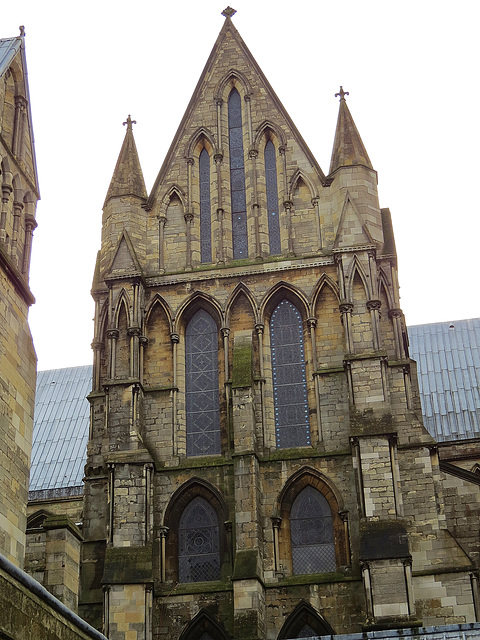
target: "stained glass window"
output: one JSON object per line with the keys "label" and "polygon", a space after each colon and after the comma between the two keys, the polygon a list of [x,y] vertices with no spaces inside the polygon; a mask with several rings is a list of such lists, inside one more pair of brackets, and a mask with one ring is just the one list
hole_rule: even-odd
{"label": "stained glass window", "polygon": [[292,506],[290,516],[292,560],[294,574],[305,574],[334,571],[336,567],[333,528],[331,510],[326,498],[318,491],[311,486],[307,486],[297,496]]}
{"label": "stained glass window", "polygon": [[211,234],[211,214],[210,191],[210,157],[205,147],[200,154],[199,161],[200,198],[200,227],[201,263],[209,263],[212,259]]}
{"label": "stained glass window", "polygon": [[297,634],[296,637],[298,639],[317,637],[318,635],[308,623],[307,623],[303,625],[303,626]]}
{"label": "stained glass window", "polygon": [[179,582],[196,582],[216,580],[220,579],[220,558],[218,517],[213,507],[203,498],[198,496],[189,503],[183,512],[179,522],[179,549],[178,553],[179,569]]}
{"label": "stained glass window", "polygon": [[298,310],[289,300],[282,300],[275,309],[272,315],[270,326],[273,379],[275,422],[277,448],[297,447],[310,445],[310,436],[303,334],[302,319]]}
{"label": "stained glass window", "polygon": [[248,254],[246,198],[245,189],[244,155],[243,142],[241,98],[237,90],[233,89],[230,94],[228,102],[229,151],[230,155],[230,179],[231,189],[232,211],[233,253],[234,259],[246,258]]}
{"label": "stained glass window", "polygon": [[269,239],[270,253],[273,255],[281,253],[280,231],[278,203],[277,174],[276,165],[275,148],[271,140],[266,143],[264,155],[265,161],[266,183]]}
{"label": "stained glass window", "polygon": [[193,456],[217,454],[221,452],[220,435],[219,401],[218,360],[218,336],[217,325],[213,319],[205,310],[201,309],[190,320],[186,329],[185,361],[186,373],[186,416],[187,438],[187,456]]}

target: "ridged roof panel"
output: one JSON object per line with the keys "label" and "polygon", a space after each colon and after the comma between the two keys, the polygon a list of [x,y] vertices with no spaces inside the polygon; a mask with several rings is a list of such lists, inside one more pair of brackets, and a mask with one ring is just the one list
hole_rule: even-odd
{"label": "ridged roof panel", "polygon": [[83,471],[86,460],[86,450],[88,438],[90,405],[86,397],[91,390],[92,376],[92,365],[37,372],[37,378],[32,457],[29,491],[56,489],[68,487],[82,486]]}
{"label": "ridged roof panel", "polygon": [[480,437],[480,318],[465,320],[412,326],[408,328],[411,357],[417,361],[422,410],[425,426],[431,435],[439,441],[447,441]]}

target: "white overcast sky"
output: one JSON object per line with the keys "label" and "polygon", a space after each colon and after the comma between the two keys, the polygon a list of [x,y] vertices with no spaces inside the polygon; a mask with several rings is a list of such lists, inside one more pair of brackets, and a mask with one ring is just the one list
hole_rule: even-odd
{"label": "white overcast sky", "polygon": [[[391,209],[398,252],[402,307],[409,325],[480,316],[479,269],[480,204],[477,195],[480,166],[479,96],[479,34],[480,4],[477,0],[450,2],[442,0],[385,0],[299,1],[231,0],[237,13],[232,20],[313,152],[324,172],[328,173],[338,109],[336,94],[341,84],[349,94],[347,101],[379,179],[380,205]],[[41,198],[37,210],[38,227],[34,235],[30,285],[37,301],[29,315],[40,370],[87,364],[92,361],[93,305],[90,293],[96,253],[99,249],[102,206],[125,133],[122,124],[129,112],[137,122],[134,132],[148,192],[151,187],[224,20],[222,0],[140,1],[83,0],[79,3],[51,0],[16,0],[2,10],[1,37],[17,36],[19,25],[25,25],[27,59]]]}

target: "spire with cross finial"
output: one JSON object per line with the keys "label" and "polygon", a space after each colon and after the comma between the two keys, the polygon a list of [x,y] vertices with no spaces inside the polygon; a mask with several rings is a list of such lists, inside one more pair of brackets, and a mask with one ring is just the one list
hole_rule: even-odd
{"label": "spire with cross finial", "polygon": [[237,11],[229,6],[227,8],[222,11],[222,15],[228,19],[230,19],[236,12]]}
{"label": "spire with cross finial", "polygon": [[340,90],[339,93],[336,93],[335,96],[336,97],[340,96],[340,101],[345,101],[345,96],[350,94],[348,93],[350,92],[346,92],[343,90],[343,86],[340,86]]}
{"label": "spire with cross finial", "polygon": [[373,169],[365,147],[353,119],[346,102],[345,96],[350,94],[344,91],[342,85],[339,92],[335,94],[335,97],[340,97],[339,111],[330,168],[330,174],[341,167],[360,165]]}
{"label": "spire with cross finial", "polygon": [[147,195],[142,172],[134,139],[133,130],[132,125],[137,123],[131,119],[130,113],[123,125],[127,127],[124,140],[107,194],[105,204],[112,198],[116,197],[133,196],[144,199]]}
{"label": "spire with cross finial", "polygon": [[127,117],[127,119],[124,123],[123,121],[123,126],[127,125],[127,131],[132,131],[132,125],[137,123],[136,122],[131,120],[131,116],[130,113]]}

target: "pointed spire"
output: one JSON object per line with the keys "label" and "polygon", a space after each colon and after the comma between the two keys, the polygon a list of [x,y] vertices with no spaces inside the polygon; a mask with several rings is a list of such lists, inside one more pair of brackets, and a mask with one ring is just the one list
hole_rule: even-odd
{"label": "pointed spire", "polygon": [[349,93],[344,91],[341,85],[339,93],[335,94],[335,97],[340,97],[340,105],[334,143],[330,168],[330,174],[340,167],[356,165],[364,165],[373,170],[373,168],[364,145],[347,105],[345,98]]}
{"label": "pointed spire", "polygon": [[131,195],[146,199],[147,195],[142,171],[133,135],[133,125],[137,122],[132,120],[129,114],[123,125],[127,125],[127,130],[107,194],[105,204],[111,197],[117,197]]}

